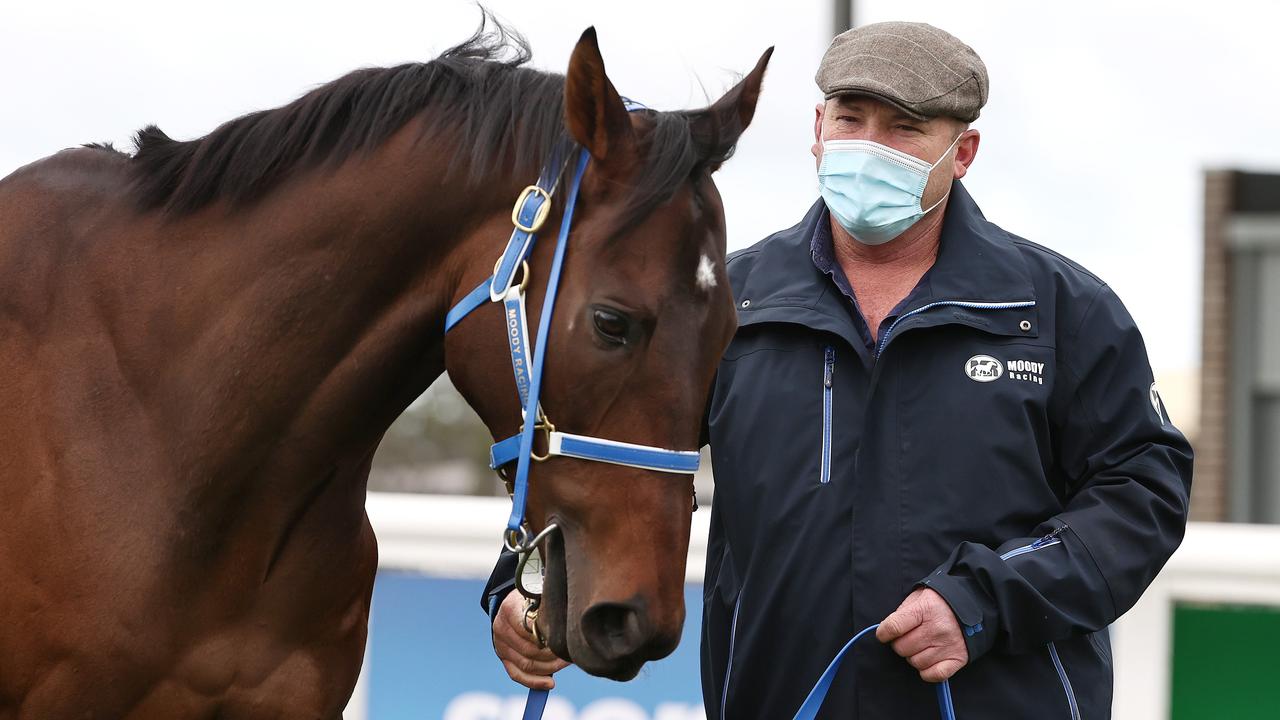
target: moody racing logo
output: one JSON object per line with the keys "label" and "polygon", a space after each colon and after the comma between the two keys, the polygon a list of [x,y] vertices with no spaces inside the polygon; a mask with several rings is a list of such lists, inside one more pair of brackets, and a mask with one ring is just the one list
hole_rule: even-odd
{"label": "moody racing logo", "polygon": [[1045,363],[1019,359],[1015,360],[1003,361],[988,355],[975,355],[967,360],[964,367],[965,374],[971,379],[977,382],[986,383],[992,382],[1006,376],[1011,380],[1023,381],[1043,385]]}
{"label": "moody racing logo", "polygon": [[1001,362],[995,358],[987,355],[975,355],[965,362],[965,373],[972,380],[984,383],[995,381],[1003,375],[1003,368]]}
{"label": "moody racing logo", "polygon": [[509,302],[506,309],[510,350],[517,388],[522,404],[526,403],[528,396],[528,386],[529,382],[523,340],[525,335],[523,319],[520,315],[518,305]]}
{"label": "moody racing logo", "polygon": [[1026,360],[1011,360],[1007,362],[1008,375],[1010,379],[1031,382],[1037,384],[1043,385],[1043,374],[1045,363]]}

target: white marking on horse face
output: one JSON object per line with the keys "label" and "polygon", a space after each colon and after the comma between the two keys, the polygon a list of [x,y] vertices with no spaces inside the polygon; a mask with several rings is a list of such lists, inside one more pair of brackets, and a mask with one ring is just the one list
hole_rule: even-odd
{"label": "white marking on horse face", "polygon": [[696,270],[695,280],[698,288],[705,292],[710,292],[717,284],[714,265],[711,259],[704,253],[700,259],[699,263]]}

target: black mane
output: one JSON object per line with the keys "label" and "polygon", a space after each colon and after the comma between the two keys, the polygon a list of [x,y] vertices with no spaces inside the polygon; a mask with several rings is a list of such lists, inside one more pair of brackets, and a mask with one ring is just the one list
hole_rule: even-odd
{"label": "black mane", "polygon": [[[141,206],[177,214],[190,213],[218,199],[242,205],[261,197],[296,169],[339,163],[357,152],[378,146],[417,115],[423,114],[428,134],[452,130],[461,138],[452,148],[451,168],[465,166],[474,181],[492,172],[510,170],[532,181],[551,145],[563,132],[564,76],[523,67],[532,56],[526,39],[500,24],[486,12],[478,30],[466,41],[429,62],[358,70],[316,89],[283,107],[255,112],[225,123],[204,137],[189,141],[175,141],[153,125],[138,131],[133,162]],[[706,111],[668,113],[647,112],[652,121],[646,158],[636,178],[628,216],[642,216],[669,196],[698,169],[722,163],[732,152],[732,145],[721,142],[718,124],[692,121],[710,116]],[[448,112],[423,113],[431,107]]]}

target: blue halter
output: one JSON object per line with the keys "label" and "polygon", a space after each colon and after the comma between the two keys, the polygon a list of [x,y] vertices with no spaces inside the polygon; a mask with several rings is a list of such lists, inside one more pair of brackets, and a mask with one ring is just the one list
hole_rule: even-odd
{"label": "blue halter", "polygon": [[[696,472],[700,464],[697,450],[680,451],[561,432],[557,430],[540,406],[542,371],[553,312],[577,197],[590,154],[565,137],[554,146],[537,182],[522,191],[512,212],[514,230],[493,274],[464,297],[446,314],[446,333],[470,313],[488,302],[502,302],[514,377],[524,420],[520,433],[492,444],[489,464],[497,470],[515,461],[516,470],[512,488],[512,509],[504,536],[509,549],[518,552],[530,550],[528,532],[524,525],[530,463],[558,456],[616,464],[652,471],[685,474]],[[552,199],[569,164],[572,168],[563,217],[550,273],[535,345],[530,361],[525,291],[529,278],[527,261],[536,240],[536,235],[549,214]],[[546,434],[546,455],[534,454],[534,437],[539,430]]]}
{"label": "blue halter", "polygon": [[[516,471],[512,486],[512,508],[503,540],[508,549],[520,555],[522,562],[533,551],[542,535],[531,538],[524,523],[530,463],[560,456],[622,465],[650,471],[689,474],[697,470],[700,462],[698,451],[678,451],[557,431],[540,406],[542,372],[556,296],[581,181],[591,155],[566,136],[561,138],[553,147],[536,184],[526,187],[517,199],[512,214],[514,230],[491,275],[460,300],[445,316],[445,333],[473,311],[489,302],[503,303],[506,332],[523,421],[519,434],[494,443],[490,451],[490,466],[497,470],[515,461]],[[532,357],[530,361],[525,291],[529,280],[528,260],[538,233],[550,212],[552,199],[570,162],[572,174]],[[547,691],[530,690],[524,718],[540,718],[547,699]],[[546,455],[536,455],[533,449],[534,435],[540,430],[546,434]],[[627,109],[631,112],[645,107],[628,100]],[[518,576],[516,586],[525,592]]]}

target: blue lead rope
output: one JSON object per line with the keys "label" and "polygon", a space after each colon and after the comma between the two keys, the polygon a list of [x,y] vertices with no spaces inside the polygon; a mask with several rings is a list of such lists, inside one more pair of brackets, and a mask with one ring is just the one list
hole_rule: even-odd
{"label": "blue lead rope", "polygon": [[[813,720],[821,707],[844,658],[848,652],[859,639],[874,632],[878,627],[878,622],[862,630],[853,636],[835,656],[807,697],[795,716],[795,720]],[[945,680],[937,685],[937,699],[942,720],[956,720],[948,682]]]}
{"label": "blue lead rope", "polygon": [[541,720],[549,695],[549,690],[537,690],[531,689],[529,692],[522,720]]}
{"label": "blue lead rope", "polygon": [[[793,720],[814,720],[822,706],[844,658],[857,641],[867,635],[873,633],[879,626],[878,622],[860,631],[851,638],[835,656],[808,695]],[[522,720],[541,720],[549,694],[548,690],[530,690]],[[945,680],[935,686],[941,720],[956,720],[954,708],[948,681]]]}

